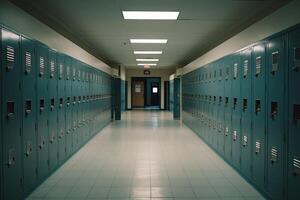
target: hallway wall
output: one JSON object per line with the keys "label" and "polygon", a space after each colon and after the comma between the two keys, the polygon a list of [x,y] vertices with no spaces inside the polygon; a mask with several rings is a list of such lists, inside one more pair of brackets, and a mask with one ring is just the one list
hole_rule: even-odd
{"label": "hallway wall", "polygon": [[21,9],[6,0],[1,0],[0,5],[0,23],[5,25],[22,33],[30,37],[37,39],[51,48],[64,53],[92,66],[108,73],[111,73],[111,68],[106,64],[89,53],[74,43],[52,29]]}
{"label": "hallway wall", "polygon": [[131,109],[131,78],[134,77],[160,77],[161,79],[161,88],[160,92],[161,98],[161,109],[164,109],[164,81],[168,81],[169,80],[169,76],[176,70],[172,69],[150,69],[151,74],[149,75],[144,75],[144,69],[126,69],[126,79],[128,82],[127,100],[128,104],[128,109]]}
{"label": "hallway wall", "polygon": [[256,42],[272,35],[296,24],[300,23],[300,11],[299,13],[300,2],[299,0],[295,0],[284,6],[265,18],[252,25],[243,31],[229,39],[192,62],[187,65],[183,67],[183,74],[187,73],[193,70],[203,66],[224,56],[228,55]]}

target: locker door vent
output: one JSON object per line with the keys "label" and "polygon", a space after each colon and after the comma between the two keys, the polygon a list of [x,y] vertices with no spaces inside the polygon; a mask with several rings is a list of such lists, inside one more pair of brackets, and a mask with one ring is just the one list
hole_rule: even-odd
{"label": "locker door vent", "polygon": [[55,99],[53,98],[51,98],[51,102],[49,103],[51,103],[50,108],[51,111],[53,111],[55,107]]}
{"label": "locker door vent", "polygon": [[31,53],[27,52],[25,54],[25,73],[26,75],[30,73],[31,72],[32,62]]}
{"label": "locker door vent", "polygon": [[278,152],[277,148],[273,147],[271,149],[271,163],[274,163],[278,161]]}
{"label": "locker door vent", "polygon": [[298,47],[294,49],[294,58],[295,66],[293,68],[294,71],[298,72],[300,68],[300,48]]}
{"label": "locker door vent", "polygon": [[39,76],[42,77],[44,75],[45,65],[44,57],[40,57],[39,62]]}
{"label": "locker door vent", "polygon": [[63,65],[61,64],[59,64],[59,78],[61,81],[63,74]]}
{"label": "locker door vent", "polygon": [[229,134],[229,128],[227,126],[225,129],[225,136],[228,136]]}
{"label": "locker door vent", "polygon": [[294,117],[293,116],[295,123],[299,122],[297,121],[300,120],[300,105],[298,104],[294,104],[293,110],[294,114],[293,113]]}
{"label": "locker door vent", "polygon": [[274,120],[276,117],[278,113],[278,102],[271,102],[271,118]]}
{"label": "locker door vent", "polygon": [[15,51],[13,47],[8,45],[6,48],[6,70],[9,71],[12,69],[13,69],[15,60]]}
{"label": "locker door vent", "polygon": [[256,141],[255,146],[255,153],[258,154],[260,153],[261,146],[261,142],[260,141]]}
{"label": "locker door vent", "polygon": [[215,79],[217,75],[217,71],[215,69],[214,74],[214,79]]}
{"label": "locker door vent", "polygon": [[70,76],[70,68],[71,67],[67,66],[66,71],[66,79],[69,80]]}
{"label": "locker door vent", "polygon": [[294,174],[296,175],[300,175],[300,158],[296,157],[295,156],[293,160]]}
{"label": "locker door vent", "polygon": [[261,110],[261,101],[260,100],[256,100],[255,103],[255,114],[257,115]]}
{"label": "locker door vent", "polygon": [[232,74],[234,74],[233,78],[236,79],[237,79],[238,75],[238,64],[236,64],[238,63],[234,64],[234,73]]}
{"label": "locker door vent", "polygon": [[45,100],[44,99],[40,99],[40,113],[42,113],[45,107]]}
{"label": "locker door vent", "polygon": [[248,103],[247,99],[243,99],[243,111],[244,113],[247,109]]}
{"label": "locker door vent", "polygon": [[76,79],[76,70],[77,69],[73,68],[73,81],[77,80]]}
{"label": "locker door vent", "polygon": [[262,60],[261,56],[257,57],[256,56],[255,70],[255,75],[258,76],[261,72],[261,68]]}
{"label": "locker door vent", "polygon": [[25,112],[26,116],[30,114],[32,110],[32,101],[30,100],[26,100],[25,103]]}
{"label": "locker door vent", "polygon": [[55,63],[56,62],[52,61],[50,63],[50,78],[53,78],[55,73]]}
{"label": "locker door vent", "polygon": [[221,82],[222,78],[223,73],[221,68],[219,71],[219,79]]}
{"label": "locker door vent", "polygon": [[243,74],[244,78],[246,78],[248,74],[249,67],[248,66],[248,62],[249,64],[248,60],[245,60],[244,63],[244,70]]}
{"label": "locker door vent", "polygon": [[8,101],[7,104],[7,119],[9,120],[13,118],[15,111],[15,103],[12,101]]}
{"label": "locker door vent", "polygon": [[80,78],[81,74],[80,70],[78,70],[78,81],[80,81]]}
{"label": "locker door vent", "polygon": [[273,52],[272,55],[272,67],[271,72],[274,76],[277,71],[278,71],[279,59],[279,52],[277,51],[278,52]]}

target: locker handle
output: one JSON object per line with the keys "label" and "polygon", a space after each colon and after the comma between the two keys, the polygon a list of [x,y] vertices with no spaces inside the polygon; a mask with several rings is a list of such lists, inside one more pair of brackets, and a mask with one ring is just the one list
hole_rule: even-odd
{"label": "locker handle", "polygon": [[44,140],[39,144],[39,148],[42,149],[43,149],[44,145],[45,145],[45,141]]}
{"label": "locker handle", "polygon": [[13,101],[8,101],[7,104],[7,119],[9,120],[13,119],[14,114],[15,110],[15,105]]}
{"label": "locker handle", "polygon": [[55,140],[55,136],[52,136],[50,142],[50,144],[53,144]]}
{"label": "locker handle", "polygon": [[29,74],[31,70],[30,69],[26,69],[25,71],[25,75],[28,75]]}
{"label": "locker handle", "polygon": [[31,155],[32,149],[32,145],[31,144],[27,144],[26,151],[25,153],[26,157],[29,157],[30,153]]}

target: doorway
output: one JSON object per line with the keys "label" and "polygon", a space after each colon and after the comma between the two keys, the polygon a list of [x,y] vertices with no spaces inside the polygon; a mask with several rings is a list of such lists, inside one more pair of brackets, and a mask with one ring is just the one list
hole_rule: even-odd
{"label": "doorway", "polygon": [[132,108],[139,108],[156,109],[160,109],[161,103],[161,89],[160,85],[161,79],[160,77],[132,77],[132,99],[131,97],[132,103]]}

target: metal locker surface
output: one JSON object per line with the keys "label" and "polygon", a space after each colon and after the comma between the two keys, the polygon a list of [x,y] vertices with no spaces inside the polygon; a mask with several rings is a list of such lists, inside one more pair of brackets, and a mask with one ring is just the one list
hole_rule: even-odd
{"label": "metal locker surface", "polygon": [[260,188],[265,188],[265,165],[266,143],[266,67],[265,44],[263,43],[257,45],[253,47],[252,64],[253,74],[252,72],[253,82],[253,101],[251,110],[252,114],[252,121],[253,125],[252,134],[252,167],[253,171],[252,172],[252,178],[255,184]]}
{"label": "metal locker surface", "polygon": [[288,66],[289,76],[289,135],[288,163],[288,199],[300,199],[300,194],[299,190],[300,182],[300,149],[299,145],[300,141],[300,106],[300,96],[299,92],[300,78],[300,31],[299,26],[297,29],[289,33],[288,37],[289,39],[288,46],[289,64]]}
{"label": "metal locker surface", "polygon": [[173,115],[174,119],[180,119],[180,78],[175,78],[174,81],[174,111]]}
{"label": "metal locker surface", "polygon": [[66,72],[64,62],[64,56],[63,54],[57,53],[57,58],[58,78],[58,117],[57,115],[58,123],[58,151],[58,162],[61,163],[65,160],[66,156],[66,112],[65,114],[66,108],[66,98],[67,96],[65,90],[65,74]]}
{"label": "metal locker surface", "polygon": [[74,59],[72,59],[72,92],[73,97],[72,114],[72,120],[73,138],[73,150],[75,151],[79,146],[79,142],[78,125],[78,108],[80,105],[82,100],[81,99],[79,85],[77,84],[76,75],[78,67],[77,61]]}
{"label": "metal locker surface", "polygon": [[285,54],[285,41],[284,37],[278,37],[269,41],[267,49],[267,86],[268,90],[267,103],[267,186],[266,191],[270,194],[271,198],[276,199],[283,199],[284,180],[283,176],[284,170],[284,137],[285,129],[284,125],[285,121],[285,117],[286,103],[285,98],[286,94],[285,89],[285,73],[286,69],[285,62],[286,57]]}
{"label": "metal locker surface", "polygon": [[20,36],[12,31],[2,28],[1,31],[2,52],[3,52],[1,60],[2,88],[2,95],[1,93],[2,101],[2,114],[1,119],[2,123],[3,155],[2,165],[3,167],[2,171],[3,179],[3,199],[7,200],[14,199],[21,199],[22,187],[21,175],[22,169],[21,170],[22,163],[21,148],[21,124],[20,107],[21,103],[20,86],[21,60],[20,51]]}
{"label": "metal locker surface", "polygon": [[242,51],[241,54],[242,75],[241,80],[241,105],[240,109],[242,110],[241,115],[241,133],[240,137],[241,143],[241,170],[244,175],[249,178],[251,177],[252,153],[251,155],[252,147],[252,109],[251,111],[252,105],[252,75],[253,69],[251,59],[252,47]]}
{"label": "metal locker surface", "polygon": [[33,190],[37,183],[37,172],[36,174],[37,166],[37,139],[36,124],[37,110],[36,87],[36,62],[34,48],[34,41],[26,37],[22,37],[21,50],[22,68],[21,72],[22,86],[22,101],[21,105],[22,125],[22,148],[21,152],[23,157],[23,185],[24,194],[27,195]]}
{"label": "metal locker surface", "polygon": [[[2,148],[0,148],[0,181],[0,199],[3,199],[3,166],[3,155]],[[3,101],[2,96],[2,78],[3,80],[2,73],[2,62],[0,62],[0,102],[2,102]],[[3,147],[2,139],[3,135],[2,126],[3,121],[1,117],[0,122],[0,146]],[[2,27],[0,23],[0,48],[2,51]],[[2,117],[2,107],[0,104],[0,114]],[[2,61],[2,58],[1,59]]]}
{"label": "metal locker surface", "polygon": [[241,108],[242,104],[241,95],[241,85],[240,87],[242,76],[243,76],[242,72],[242,68],[240,60],[240,53],[236,53],[236,54],[232,56],[231,62],[232,78],[231,76],[232,82],[231,92],[232,98],[232,121],[231,128],[232,150],[232,163],[235,168],[240,169],[241,144],[241,130],[240,126],[241,116]]}
{"label": "metal locker surface", "polygon": [[48,75],[49,77],[48,68],[48,48],[42,44],[36,41],[35,48],[37,72],[36,76],[37,78],[37,102],[38,106],[37,113],[37,136],[38,158],[38,177],[40,181],[44,179],[48,174],[49,172],[49,142],[48,137],[49,139],[48,120],[48,113],[49,115],[48,109],[50,106],[47,83],[48,85]]}
{"label": "metal locker surface", "polygon": [[217,77],[218,85],[218,93],[215,95],[219,95],[217,101],[218,99],[218,118],[217,127],[218,141],[217,145],[218,147],[218,151],[223,157],[224,155],[225,138],[224,131],[225,115],[224,99],[225,93],[224,76],[223,74],[224,66],[222,61],[219,61],[219,65],[217,73],[218,79]]}
{"label": "metal locker surface", "polygon": [[49,170],[52,171],[58,166],[58,118],[57,120],[58,114],[59,103],[57,87],[58,81],[58,67],[56,57],[56,52],[52,50],[49,49],[48,66],[49,66],[48,71],[49,76],[48,87],[48,91],[49,99],[50,103],[48,108],[49,112],[48,121],[49,119]]}

